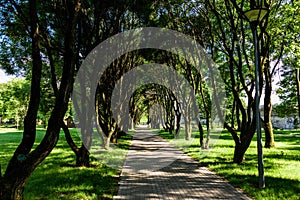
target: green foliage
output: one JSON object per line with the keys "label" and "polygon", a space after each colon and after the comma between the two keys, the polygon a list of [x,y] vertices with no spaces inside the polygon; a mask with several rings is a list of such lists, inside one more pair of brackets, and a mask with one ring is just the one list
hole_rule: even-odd
{"label": "green foliage", "polygon": [[[241,119],[235,118],[235,114],[239,112],[245,112],[243,120],[251,122],[253,110],[251,110],[254,83],[253,54],[252,37],[249,25],[239,14],[250,8],[249,3],[255,1],[188,1],[182,0],[160,1],[131,1],[83,1],[79,13],[78,21],[74,22],[75,31],[74,50],[76,54],[73,59],[77,71],[84,57],[99,43],[111,36],[122,31],[138,27],[155,26],[168,28],[182,32],[193,37],[196,41],[200,42],[218,64],[225,82],[229,103],[227,108],[231,111],[225,120],[235,122]],[[41,98],[39,110],[39,117],[46,122],[54,105],[54,94],[51,83],[60,85],[61,81],[64,55],[67,49],[63,48],[65,43],[66,22],[71,15],[67,7],[72,4],[61,1],[45,1],[38,4],[39,32],[41,52],[44,67],[43,72]],[[31,51],[29,7],[28,1],[16,1],[0,0],[0,67],[12,74],[25,74],[29,80],[32,61],[30,55]],[[270,59],[282,59],[283,64],[288,66],[288,70],[299,67],[300,47],[299,48],[300,18],[299,13],[300,1],[285,0],[283,1],[269,1],[271,10],[269,20],[265,20],[263,24],[267,27],[267,35],[260,35],[260,39],[266,41],[264,45],[270,48]],[[25,83],[8,83],[0,86],[0,115],[6,118],[14,117],[18,121],[23,121],[29,98],[29,82]],[[107,79],[101,83],[105,91],[101,97],[103,102],[99,108],[103,123],[109,131],[113,120],[110,108],[110,95],[113,87],[122,74],[141,63],[134,51],[132,55],[132,63],[125,59],[116,61],[116,68],[107,73]],[[284,104],[278,106],[277,112],[286,114],[295,108],[295,88],[291,87],[294,83],[291,74],[284,74],[285,80],[278,91],[284,100]],[[180,72],[193,72],[190,66],[178,59],[173,63],[173,67]],[[143,114],[142,110],[147,109],[146,103],[140,100],[140,104],[136,105],[139,112],[136,118],[140,119]],[[50,166],[56,162],[49,157],[49,163],[43,166],[53,175]],[[53,168],[61,173],[77,173],[70,169]],[[85,190],[93,193],[90,187],[80,186],[74,190]],[[61,192],[62,198],[86,198],[82,196],[68,196]],[[151,52],[151,57],[166,59],[160,52],[158,56]],[[200,110],[204,111],[199,94],[198,99]],[[249,134],[249,127],[244,127],[245,135]],[[209,93],[204,86],[205,95],[208,99]],[[214,106],[212,102],[208,101],[208,108]],[[240,109],[235,108],[234,103],[239,103]],[[204,2],[210,2],[211,7],[205,6]],[[78,172],[77,176],[89,176]],[[55,190],[62,191],[63,190],[52,185]],[[62,180],[57,181],[53,180],[54,184],[59,184]],[[68,115],[74,115],[70,109]],[[45,171],[45,177],[51,178]],[[196,85],[203,81],[198,80]],[[172,108],[169,103],[166,107]],[[99,198],[98,193],[94,198]],[[281,46],[285,48],[281,52]],[[56,78],[56,82],[50,82]],[[51,193],[50,189],[46,194]],[[233,128],[236,123],[232,123]],[[64,158],[68,160],[68,156]]]}
{"label": "green foliage", "polygon": [[282,45],[282,52],[280,50],[274,51],[273,57],[278,58],[281,52],[282,54],[281,62],[283,66],[281,66],[279,72],[282,78],[282,79],[279,83],[279,89],[276,91],[280,98],[282,103],[276,106],[275,111],[281,116],[285,116],[297,113],[298,104],[297,100],[298,94],[297,92],[296,69],[300,67],[300,48],[299,44],[300,38],[300,1],[294,1],[291,2],[287,1],[283,1],[282,5],[279,7],[277,15],[273,15],[270,31],[274,39],[271,45],[275,47],[277,44],[277,47]]}
{"label": "green foliage", "polygon": [[274,2],[272,5],[272,17],[270,21],[269,32],[272,37],[272,41],[271,45],[274,51],[272,56],[277,59],[280,55],[280,49],[282,44],[284,48],[282,54],[282,58],[283,64],[292,67],[299,67],[300,63],[300,49],[299,45],[300,35],[300,1],[294,1],[284,0],[278,7],[278,3]]}
{"label": "green foliage", "polygon": [[18,11],[24,17],[20,18],[16,17],[15,14],[16,9],[10,1],[5,0],[1,0],[0,3],[1,4],[0,11],[1,12],[0,19],[0,55],[0,67],[5,70],[8,74],[21,75],[27,74],[30,68],[31,63],[30,54],[31,48],[29,36],[29,31],[27,26],[29,22],[29,17],[26,17],[26,12],[28,12],[28,3],[23,1],[20,3],[20,7],[22,7],[22,12]]}
{"label": "green foliage", "polygon": [[39,107],[38,118],[44,125],[46,127],[48,120],[50,116],[55,103],[55,97],[53,89],[51,83],[51,75],[49,71],[49,70],[46,69],[50,67],[46,65],[44,65],[43,68],[43,75],[41,83],[41,96],[40,103]]}
{"label": "green foliage", "polygon": [[[3,121],[7,120],[12,119],[22,125],[25,116],[27,111],[30,95],[30,82],[23,78],[16,78],[11,81],[6,83],[0,84],[0,115],[2,115],[2,119]],[[41,100],[39,110],[39,116],[38,118],[44,122],[47,122],[51,112],[54,105],[54,96],[52,88],[49,84],[49,78],[45,78],[42,83]]]}
{"label": "green foliage", "polygon": [[0,87],[0,114],[4,120],[13,119],[17,123],[15,124],[22,123],[24,118],[26,114],[27,109],[29,100],[30,87],[30,83],[26,80],[22,78],[17,78],[9,82],[1,84]]}
{"label": "green foliage", "polygon": [[296,114],[297,116],[298,102],[297,80],[296,77],[297,75],[296,70],[289,66],[284,66],[286,67],[282,67],[281,73],[282,79],[279,83],[279,87],[276,91],[278,95],[282,102],[279,104],[275,106],[275,110],[278,115],[282,117],[288,116],[292,114]]}
{"label": "green foliage", "polygon": [[296,115],[297,111],[297,103],[288,101],[284,101],[286,102],[283,102],[274,106],[274,110],[278,115],[278,116],[283,118],[284,117],[290,116],[292,115]]}

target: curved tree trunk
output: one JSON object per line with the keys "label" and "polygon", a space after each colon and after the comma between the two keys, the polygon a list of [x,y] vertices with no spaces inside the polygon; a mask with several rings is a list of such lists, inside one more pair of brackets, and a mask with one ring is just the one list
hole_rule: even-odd
{"label": "curved tree trunk", "polygon": [[89,159],[90,154],[87,148],[82,144],[82,145],[78,150],[76,154],[76,166],[79,167],[90,167],[90,157]]}
{"label": "curved tree trunk", "polygon": [[64,64],[59,92],[56,98],[54,108],[51,113],[46,133],[42,141],[33,151],[31,150],[35,141],[37,112],[40,98],[40,85],[42,64],[40,52],[40,36],[38,30],[37,4],[35,0],[29,0],[30,14],[30,23],[32,50],[32,61],[33,59],[32,73],[31,94],[29,106],[25,120],[25,124],[22,142],[21,142],[7,166],[4,176],[0,178],[0,199],[6,200],[11,199],[18,200],[23,199],[23,193],[26,182],[31,174],[36,168],[50,153],[57,143],[63,119],[68,107],[68,103],[72,89],[74,72],[74,57],[73,53],[74,37],[74,24],[80,4],[80,0],[74,4],[69,2],[68,8],[70,12],[68,18],[68,23],[66,27],[65,47]]}
{"label": "curved tree trunk", "polygon": [[235,139],[235,146],[233,162],[239,164],[243,162],[245,153],[250,145],[253,137],[255,133],[255,128],[254,123],[251,127],[250,126],[246,132],[241,132],[241,135],[239,140]]}
{"label": "curved tree trunk", "polygon": [[62,124],[62,128],[65,134],[66,140],[72,151],[75,153],[76,157],[76,165],[77,167],[81,167],[83,166],[88,167],[90,166],[90,162],[89,155],[90,155],[88,149],[84,146],[86,145],[82,143],[80,148],[75,144],[73,140],[69,130],[67,126],[63,123]]}
{"label": "curved tree trunk", "polygon": [[240,131],[241,129],[241,125],[240,112],[238,104],[236,104],[236,112],[237,126],[237,130]]}
{"label": "curved tree trunk", "polygon": [[[251,143],[251,141],[255,133],[255,127],[256,127],[254,123],[252,123],[252,125],[246,129],[242,129],[245,131],[241,131],[240,138],[238,135],[236,131],[225,122],[224,125],[225,127],[231,134],[235,143],[235,147],[234,151],[233,162],[239,164],[243,162],[245,153],[250,145]],[[246,126],[246,124],[242,124],[242,127]]]}
{"label": "curved tree trunk", "polygon": [[23,137],[21,142],[10,161],[3,177],[0,173],[0,199],[23,199],[23,192],[26,181],[32,172],[36,168],[33,166],[29,166],[32,164],[28,160],[27,154],[30,152],[35,140],[36,134],[36,123],[37,115],[40,99],[40,93],[41,89],[40,86],[42,66],[42,62],[40,54],[40,44],[38,26],[37,6],[35,0],[30,0],[29,5],[31,10],[30,15],[30,25],[31,31],[30,36],[32,40],[31,44],[32,46],[32,58],[33,62],[32,69],[31,90],[29,105],[28,110],[26,116],[24,120],[24,128]]}

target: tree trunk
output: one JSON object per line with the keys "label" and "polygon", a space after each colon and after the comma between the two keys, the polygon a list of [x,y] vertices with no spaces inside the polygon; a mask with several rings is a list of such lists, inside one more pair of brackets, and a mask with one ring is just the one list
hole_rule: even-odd
{"label": "tree trunk", "polygon": [[89,152],[83,144],[78,150],[76,154],[76,166],[79,167],[88,167],[90,166],[89,157],[90,153]]}
{"label": "tree trunk", "polygon": [[203,148],[204,149],[209,149],[210,133],[210,129],[207,129],[206,140],[205,144]]}
{"label": "tree trunk", "polygon": [[104,138],[102,147],[107,150],[111,149],[110,148],[110,143],[113,142],[111,143],[115,143],[117,142],[117,138],[116,140],[113,135],[115,135],[114,132],[116,131],[112,130],[110,132],[109,130],[108,136]]}
{"label": "tree trunk", "polygon": [[185,139],[189,141],[191,138],[192,130],[192,126],[191,121],[189,116],[184,116],[185,122]]}
{"label": "tree trunk", "polygon": [[110,148],[110,138],[105,138],[104,137],[102,146],[105,150],[109,150]]}
{"label": "tree trunk", "polygon": [[26,155],[16,151],[10,161],[3,177],[1,180],[2,182],[0,185],[4,186],[0,190],[1,190],[0,195],[1,193],[0,199],[23,199],[23,192],[25,184],[27,180],[31,174],[40,163],[49,155],[51,151],[55,146],[58,140],[59,134],[60,125],[54,116],[56,116],[62,120],[63,116],[62,111],[60,113],[56,113],[57,112],[53,111],[58,115],[52,115],[49,121],[49,127],[46,132],[45,136],[40,144],[33,151]]}
{"label": "tree trunk", "polygon": [[71,149],[75,154],[76,155],[77,150],[78,152],[78,148],[77,146],[74,142],[71,135],[69,130],[67,126],[66,126],[64,122],[62,122],[62,128],[64,132],[66,140]]}
{"label": "tree trunk", "polygon": [[268,19],[266,19],[262,24],[260,27],[261,34],[260,41],[260,46],[261,46],[259,54],[260,58],[260,65],[262,69],[264,77],[259,77],[260,87],[262,87],[264,82],[265,87],[264,92],[265,90],[264,105],[264,114],[263,125],[265,132],[265,146],[266,148],[270,148],[275,146],[274,141],[274,137],[272,123],[271,121],[272,117],[272,104],[271,100],[272,86],[272,76],[270,60],[270,38],[269,34],[267,30],[268,23]]}
{"label": "tree trunk", "polygon": [[200,139],[199,143],[200,141],[200,147],[203,147],[204,134],[204,130],[202,124],[201,125],[201,121],[202,120],[198,119],[198,127],[200,135],[199,141]]}
{"label": "tree trunk", "polygon": [[271,148],[275,146],[274,139],[274,137],[272,124],[269,120],[269,122],[264,122],[265,138],[265,148]]}
{"label": "tree trunk", "polygon": [[270,148],[275,146],[274,139],[273,129],[271,120],[272,112],[271,94],[272,90],[272,79],[270,71],[270,65],[268,61],[265,65],[264,69],[265,83],[265,89],[264,108],[264,116],[263,125],[265,132],[265,148]]}
{"label": "tree trunk", "polygon": [[206,136],[206,141],[204,147],[202,148],[207,149],[209,148],[210,134],[211,127],[210,126],[210,120],[208,115],[206,118],[207,133]]}
{"label": "tree trunk", "polygon": [[[234,139],[235,141],[235,146],[233,162],[239,164],[243,162],[245,153],[250,145],[251,143],[251,141],[255,133],[255,127],[257,126],[253,126],[254,124],[252,126],[248,128],[248,130],[241,132],[240,139],[236,138]],[[232,131],[233,136],[235,135]]]}
{"label": "tree trunk", "polygon": [[296,81],[297,85],[296,83],[297,89],[297,95],[298,111],[298,120],[296,126],[297,129],[298,125],[299,121],[300,123],[300,75],[299,68],[297,68],[296,71]]}
{"label": "tree trunk", "polygon": [[233,127],[234,129],[235,125],[235,120],[236,114],[235,113],[236,105],[236,101],[234,98],[232,107],[231,112],[231,127]]}
{"label": "tree trunk", "polygon": [[[116,123],[115,121],[111,127],[108,127],[111,129],[108,133],[106,138],[106,135],[103,139],[103,142],[102,147],[107,150],[111,149],[110,148],[110,142],[116,143],[118,141],[112,138],[114,134],[115,136],[116,134],[115,135],[116,131]],[[113,127],[113,131],[112,128],[112,126]]]}
{"label": "tree trunk", "polygon": [[117,132],[115,132],[111,135],[110,140],[113,144],[115,144],[117,143]]}
{"label": "tree trunk", "polygon": [[130,118],[131,122],[130,126],[131,124],[131,130],[135,130],[135,124],[133,118]]}
{"label": "tree trunk", "polygon": [[234,154],[233,162],[236,163],[240,164],[241,163],[242,163],[245,158],[244,157],[245,153],[247,149],[248,148],[243,148],[243,145],[239,143],[240,144],[237,144],[235,145]]}
{"label": "tree trunk", "polygon": [[17,184],[10,182],[8,182],[1,184],[1,186],[3,189],[0,194],[1,198],[1,199],[6,200],[11,200],[9,199],[16,200],[24,200],[23,195],[25,183],[25,181],[21,181]]}
{"label": "tree trunk", "polygon": [[240,109],[238,104],[236,104],[236,112],[237,126],[237,130],[240,131],[241,129],[241,123],[240,114],[240,110],[238,109]]}
{"label": "tree trunk", "polygon": [[75,153],[76,157],[76,165],[77,167],[81,167],[83,166],[88,167],[90,166],[89,159],[89,152],[87,148],[85,147],[83,143],[82,143],[80,148],[78,148],[76,144],[74,142],[71,135],[69,130],[67,126],[63,123],[62,122],[62,127],[65,134],[66,140],[72,151]]}
{"label": "tree trunk", "polygon": [[[1,179],[0,198],[5,200],[10,199],[18,200],[23,198],[23,193],[25,184],[30,175],[36,168],[50,153],[55,146],[59,138],[59,134],[63,119],[68,107],[68,103],[70,96],[73,84],[74,66],[73,61],[74,57],[72,53],[74,30],[74,22],[76,13],[73,11],[66,33],[64,63],[62,76],[59,93],[55,101],[55,105],[51,113],[46,134],[38,146],[33,150],[31,150],[35,140],[36,120],[40,97],[40,85],[39,81],[41,76],[41,72],[42,64],[40,55],[38,27],[37,6],[35,0],[29,1],[30,9],[32,49],[32,57],[33,61],[32,74],[31,97],[27,114],[24,120],[24,132],[22,142],[15,151],[13,156],[9,162],[4,175]],[[78,8],[81,3],[77,2],[76,8]]]}
{"label": "tree trunk", "polygon": [[26,181],[34,169],[34,166],[30,166],[31,162],[21,163],[27,161],[27,155],[31,150],[35,141],[36,133],[36,123],[37,115],[40,99],[40,84],[41,78],[42,62],[40,52],[40,45],[38,23],[37,8],[36,1],[29,1],[30,13],[30,34],[32,49],[32,70],[31,89],[29,105],[27,113],[24,120],[24,129],[22,141],[15,151],[13,156],[9,162],[8,166],[3,177],[0,173],[0,199],[12,199],[19,200],[23,199],[23,194],[24,188]]}
{"label": "tree trunk", "polygon": [[176,127],[175,134],[175,138],[178,138],[180,134],[180,125],[181,117],[181,113],[179,109],[179,103],[177,103],[177,109],[175,110],[176,120]]}

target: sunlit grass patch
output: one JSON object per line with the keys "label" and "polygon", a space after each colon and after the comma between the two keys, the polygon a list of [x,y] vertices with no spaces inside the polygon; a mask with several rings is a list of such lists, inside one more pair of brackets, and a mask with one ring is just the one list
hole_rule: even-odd
{"label": "sunlit grass patch", "polygon": [[[75,154],[73,153],[65,140],[64,133],[61,132],[58,143],[49,156],[40,164],[27,181],[24,194],[24,199],[72,199],[112,199],[113,195],[117,192],[120,170],[117,168],[109,167],[95,158],[93,154],[91,156],[91,168],[81,167],[75,167]],[[22,131],[18,131],[16,132],[6,132],[0,135],[0,162],[3,173],[5,170],[8,162],[17,146],[20,142],[22,138]],[[105,151],[109,159],[123,161],[125,157],[132,138],[131,134],[128,135],[118,140],[118,144],[114,145],[119,147],[119,151],[113,152]],[[37,146],[42,139],[45,133],[45,129],[38,129],[36,141],[34,147]],[[77,144],[81,144],[80,139],[75,129],[70,129],[72,136]]]}
{"label": "sunlit grass patch", "polygon": [[0,127],[0,134],[4,134],[5,132],[5,134],[13,132],[14,133],[18,132],[21,133],[22,133],[22,130],[19,130],[15,128],[10,128]]}

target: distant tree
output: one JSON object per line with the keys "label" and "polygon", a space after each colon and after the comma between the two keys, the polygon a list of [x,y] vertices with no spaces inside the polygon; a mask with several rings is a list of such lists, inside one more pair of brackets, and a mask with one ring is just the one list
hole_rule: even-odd
{"label": "distant tree", "polygon": [[[300,113],[299,107],[300,103],[299,99],[300,97],[299,89],[300,87],[300,77],[299,68],[294,65],[295,67],[284,66],[280,72],[282,79],[279,83],[279,87],[276,91],[281,101],[275,108],[276,114],[277,112],[279,116],[283,117],[291,115],[297,115],[297,118],[299,121]],[[298,59],[294,59],[292,63],[296,64],[297,60]],[[287,64],[287,61],[283,62]],[[300,66],[300,63],[297,65]]]}
{"label": "distant tree", "polygon": [[28,81],[23,78],[17,78],[5,83],[1,84],[0,87],[0,113],[4,119],[9,119],[13,118],[15,122],[15,126],[18,128],[18,127],[23,125],[23,121],[28,107],[29,97],[30,85],[29,81]]}
{"label": "distant tree", "polygon": [[281,27],[277,27],[276,32],[282,34],[284,39],[283,41],[284,47],[281,52],[282,56],[280,60],[283,66],[280,68],[279,73],[282,78],[279,83],[279,89],[277,89],[277,93],[279,96],[282,102],[277,106],[276,111],[282,116],[293,114],[297,114],[298,121],[300,118],[300,55],[300,48],[299,44],[300,40],[300,29],[299,25],[300,21],[300,1],[283,1],[283,6],[278,10],[284,15],[288,17],[278,17]]}

